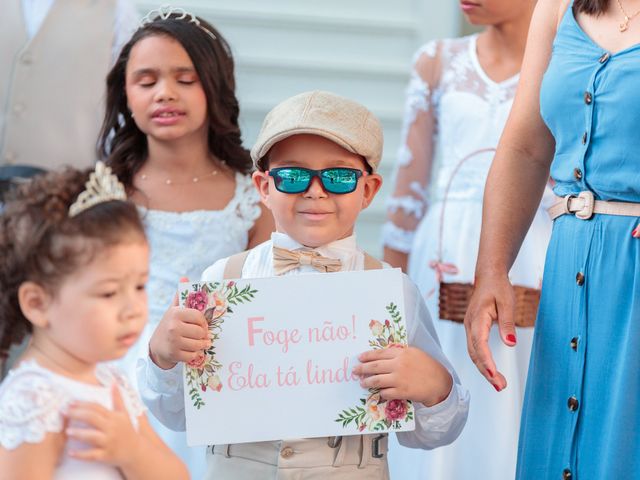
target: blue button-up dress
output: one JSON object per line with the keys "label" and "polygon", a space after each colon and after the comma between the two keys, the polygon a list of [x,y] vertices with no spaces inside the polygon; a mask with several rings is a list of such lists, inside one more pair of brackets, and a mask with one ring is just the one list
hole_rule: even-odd
{"label": "blue button-up dress", "polygon": [[[555,221],[547,255],[542,296],[535,334],[521,426],[517,478],[531,480],[552,479],[593,480],[640,478],[640,239],[632,238],[632,231],[640,222],[638,217],[595,215],[587,221],[565,214]],[[541,110],[543,118],[555,138],[557,148],[550,173],[556,182],[555,193],[562,196],[590,190],[598,200],[640,202],[640,44],[616,53],[607,52],[585,34],[568,8],[554,40],[552,57],[541,87]]]}

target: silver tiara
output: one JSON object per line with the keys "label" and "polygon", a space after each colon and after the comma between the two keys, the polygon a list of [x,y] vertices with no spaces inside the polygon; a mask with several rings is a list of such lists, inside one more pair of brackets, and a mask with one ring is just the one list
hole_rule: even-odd
{"label": "silver tiara", "polygon": [[111,168],[106,166],[103,162],[98,161],[95,167],[95,171],[90,174],[90,178],[85,184],[85,190],[81,192],[76,200],[69,208],[69,217],[73,217],[86,210],[100,203],[116,200],[126,201],[127,197],[123,184],[118,180],[117,176],[111,173]]}
{"label": "silver tiara", "polygon": [[[205,32],[215,40],[218,38],[212,32],[202,25],[197,17],[193,14],[179,7],[175,8],[168,5],[163,5],[160,7],[150,11],[140,20],[139,29],[155,21],[162,20],[166,20],[172,18],[176,20],[184,20],[195,25]],[[171,17],[172,14],[178,15],[174,17]]]}

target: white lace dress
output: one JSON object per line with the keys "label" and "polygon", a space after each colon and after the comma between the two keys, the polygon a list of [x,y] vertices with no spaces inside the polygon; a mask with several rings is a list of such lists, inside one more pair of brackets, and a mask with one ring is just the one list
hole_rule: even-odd
{"label": "white lace dress", "polygon": [[[64,427],[64,414],[72,401],[94,402],[112,410],[112,384],[117,384],[133,425],[137,428],[139,418],[145,410],[135,390],[128,382],[125,376],[112,366],[100,365],[96,366],[96,377],[101,385],[87,384],[55,373],[42,367],[33,360],[24,362],[10,372],[0,386],[0,446],[8,450],[14,449],[24,443],[40,443],[47,433],[60,433]],[[56,480],[121,480],[122,476],[116,467],[102,463],[78,460],[67,455],[69,449],[79,450],[88,447],[84,443],[74,440],[68,440],[53,477]]]}
{"label": "white lace dress", "polygon": [[[151,250],[150,277],[147,286],[149,306],[149,320],[139,340],[118,364],[129,376],[132,383],[136,382],[136,360],[148,356],[148,342],[158,323],[172,302],[181,276],[199,280],[203,271],[217,260],[247,249],[249,231],[261,213],[258,194],[249,175],[235,174],[236,187],[233,197],[223,210],[201,210],[177,213],[139,208],[145,227]],[[175,432],[166,428],[151,415],[150,422],[166,444],[179,455],[189,468],[192,478],[202,478],[206,468],[204,448],[190,448],[186,446],[185,432]]]}
{"label": "white lace dress", "polygon": [[[432,317],[438,318],[438,281],[469,283],[473,281],[480,234],[484,184],[516,90],[517,76],[498,83],[488,77],[478,62],[475,36],[428,43],[417,52],[408,89],[402,143],[398,154],[393,193],[388,203],[389,219],[382,230],[385,246],[409,254],[408,273],[424,294]],[[452,445],[429,452],[410,451],[392,446],[390,457],[392,477],[401,479],[494,480],[514,478],[520,416],[532,339],[532,329],[518,329],[518,347],[514,349],[504,346],[493,328],[490,344],[497,365],[505,375],[510,386],[498,394],[478,372],[468,356],[463,325],[440,319],[436,326],[443,350],[460,376],[462,383],[472,393],[468,422],[460,437]],[[553,196],[548,187],[545,196],[510,274],[513,284],[536,288],[540,287],[546,249],[551,230],[551,222],[545,210]]]}

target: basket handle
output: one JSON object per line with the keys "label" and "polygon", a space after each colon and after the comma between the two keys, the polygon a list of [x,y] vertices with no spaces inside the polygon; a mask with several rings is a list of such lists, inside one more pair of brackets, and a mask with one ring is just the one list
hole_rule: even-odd
{"label": "basket handle", "polygon": [[442,254],[443,246],[444,224],[444,218],[449,192],[455,176],[456,176],[460,169],[467,161],[476,156],[483,153],[496,152],[496,148],[492,147],[486,147],[471,152],[462,158],[457,164],[451,174],[446,186],[442,203],[439,225],[437,259],[429,263],[429,267],[435,270],[438,283],[442,282],[443,277],[443,273],[455,274],[459,271],[456,266],[452,264],[443,263]]}

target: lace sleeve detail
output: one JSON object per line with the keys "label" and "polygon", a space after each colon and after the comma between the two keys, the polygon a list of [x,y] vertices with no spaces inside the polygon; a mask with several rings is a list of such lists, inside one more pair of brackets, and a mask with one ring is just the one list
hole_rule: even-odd
{"label": "lace sleeve detail", "polygon": [[427,209],[427,189],[431,171],[433,152],[433,140],[436,124],[436,91],[438,84],[440,65],[440,43],[434,41],[425,45],[416,53],[406,93],[405,109],[401,134],[401,142],[397,155],[397,159],[393,176],[394,189],[387,203],[388,221],[383,231],[383,242],[385,246],[396,249],[403,246],[400,251],[407,252],[410,247],[408,232],[414,232]]}
{"label": "lace sleeve detail", "polygon": [[236,209],[237,219],[238,224],[243,230],[248,231],[252,228],[255,222],[261,214],[260,201],[259,195],[251,180],[251,176],[247,175],[237,175],[238,188],[236,194],[238,198]]}
{"label": "lace sleeve detail", "polygon": [[382,230],[382,234],[386,246],[397,251],[404,253],[410,253],[415,235],[415,230],[405,230],[399,227],[389,220],[383,224]]}
{"label": "lace sleeve detail", "polygon": [[58,433],[62,431],[64,424],[63,413],[66,409],[70,399],[61,386],[55,383],[53,378],[42,372],[22,368],[16,371],[11,372],[0,389],[0,445],[9,451],[16,448],[23,443],[39,443],[43,441],[47,433]]}

